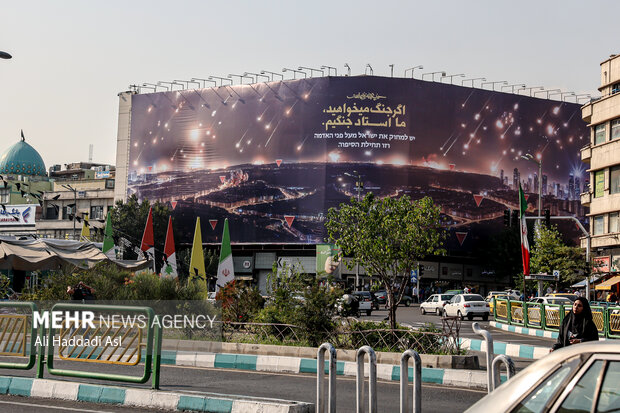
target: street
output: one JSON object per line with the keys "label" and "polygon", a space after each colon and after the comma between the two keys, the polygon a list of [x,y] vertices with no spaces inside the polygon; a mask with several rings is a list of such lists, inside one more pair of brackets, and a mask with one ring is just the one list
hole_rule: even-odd
{"label": "street", "polygon": [[[222,395],[240,395],[302,401],[314,403],[316,395],[316,376],[312,374],[281,374],[221,369],[175,367],[177,366],[162,366],[161,383],[161,390],[206,394],[211,393]],[[485,391],[463,389],[452,387],[432,385],[422,385],[423,412],[441,413],[449,411],[463,411],[485,395]],[[77,411],[70,408],[82,411],[89,410],[99,412],[126,411],[130,409],[103,405],[69,402],[58,400],[38,400],[2,395],[0,399],[0,411],[48,412],[52,406],[58,407],[60,411]],[[337,381],[337,411],[345,413],[355,412],[355,378],[338,376]],[[378,380],[378,404],[380,412],[397,412],[399,408],[399,383]],[[32,377],[33,373],[14,370],[0,370],[0,374],[27,377]],[[122,384],[122,387],[136,387],[147,388],[148,384],[140,385]],[[111,371],[110,366],[97,366],[97,371]],[[70,381],[91,382],[96,381],[71,378]],[[45,378],[65,380],[65,378],[51,376],[47,374]],[[9,402],[19,402],[25,405],[10,405]],[[134,411],[146,412],[142,409]],[[41,404],[40,408],[34,404]]]}

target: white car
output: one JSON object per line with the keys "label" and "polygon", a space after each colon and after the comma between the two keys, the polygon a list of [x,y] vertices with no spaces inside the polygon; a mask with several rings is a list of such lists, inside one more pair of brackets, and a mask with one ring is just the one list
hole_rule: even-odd
{"label": "white car", "polygon": [[566,306],[572,306],[572,302],[570,299],[563,297],[548,297],[544,296],[546,297],[539,297],[535,298],[530,301],[532,303],[538,303],[547,305],[548,304],[560,304]]}
{"label": "white car", "polygon": [[444,316],[458,316],[461,320],[466,316],[470,321],[475,317],[482,317],[483,320],[487,321],[490,313],[490,307],[488,302],[486,302],[482,296],[478,294],[457,294],[444,306]]}
{"label": "white car", "polygon": [[421,314],[432,313],[439,315],[443,314],[443,308],[444,304],[448,302],[454,295],[450,294],[432,294],[427,300],[420,304],[420,308]]}
{"label": "white car", "polygon": [[586,342],[569,346],[555,351],[532,364],[469,408],[465,413],[497,412],[618,412],[620,408],[620,396],[617,385],[620,381],[620,343],[616,340]]}

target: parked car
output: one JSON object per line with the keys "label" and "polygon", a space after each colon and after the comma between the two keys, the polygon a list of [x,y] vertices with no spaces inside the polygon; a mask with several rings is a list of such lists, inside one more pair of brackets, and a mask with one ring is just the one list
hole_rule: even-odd
{"label": "parked car", "polygon": [[384,290],[379,290],[375,292],[374,293],[379,305],[385,305],[387,302],[387,292]]}
{"label": "parked car", "polygon": [[420,308],[421,314],[432,313],[439,315],[443,314],[443,306],[454,296],[450,294],[432,294],[427,300],[420,304]]}
{"label": "parked car", "polygon": [[485,299],[485,301],[489,303],[490,312],[493,313],[494,303],[494,299],[497,300],[510,300],[510,298],[505,292],[501,292],[496,294],[496,292],[491,292]]}
{"label": "parked car", "polygon": [[487,321],[490,313],[490,307],[488,302],[486,302],[482,296],[478,294],[459,294],[452,297],[449,302],[444,305],[443,309],[444,316],[458,316],[461,320],[466,317],[471,320],[475,317],[482,317],[483,320]]}
{"label": "parked car", "polygon": [[535,298],[530,301],[531,303],[550,304],[559,304],[567,306],[572,306],[572,301],[567,298],[563,297],[556,297],[546,296],[544,297],[539,297]]}
{"label": "parked car", "polygon": [[573,302],[579,297],[577,295],[570,293],[551,293],[547,294],[547,297],[561,297],[569,299],[572,303]]}
{"label": "parked car", "polygon": [[377,309],[379,305],[373,293],[368,291],[356,291],[351,294],[358,299],[360,312],[365,311],[367,316],[371,315],[373,309]]}
{"label": "parked car", "polygon": [[[376,308],[377,310],[379,305],[386,305],[387,303],[387,292],[384,290],[379,290],[374,293],[378,304]],[[400,303],[408,307],[413,303],[413,298],[407,295],[403,295],[403,296]]]}
{"label": "parked car", "polygon": [[617,389],[620,378],[620,343],[617,339],[582,343],[569,346],[555,351],[532,364],[488,395],[469,408],[465,413],[494,412],[611,412],[620,410],[620,394]]}

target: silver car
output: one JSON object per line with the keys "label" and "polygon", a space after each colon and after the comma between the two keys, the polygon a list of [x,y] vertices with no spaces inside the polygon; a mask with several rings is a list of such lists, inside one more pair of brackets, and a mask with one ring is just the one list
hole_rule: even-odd
{"label": "silver car", "polygon": [[474,413],[485,412],[537,413],[548,412],[620,412],[620,343],[615,340],[589,342],[573,345],[557,350],[532,364],[507,382],[469,408],[466,412]]}

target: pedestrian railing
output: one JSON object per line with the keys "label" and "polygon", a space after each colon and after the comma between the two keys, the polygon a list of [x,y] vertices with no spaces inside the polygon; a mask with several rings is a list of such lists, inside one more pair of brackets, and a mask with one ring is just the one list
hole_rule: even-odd
{"label": "pedestrian railing", "polygon": [[[12,363],[0,362],[0,368],[29,370],[36,366],[35,378],[43,378],[44,370],[53,375],[135,383],[146,383],[152,376],[152,388],[159,389],[159,384],[161,357],[161,324],[157,322],[153,309],[149,307],[141,307],[62,303],[55,304],[49,312],[39,312],[36,305],[30,302],[1,302],[0,307],[0,356],[25,357],[29,360],[25,363]],[[133,366],[144,363],[142,376],[98,372],[87,369],[84,363],[97,363],[120,366]],[[89,315],[109,313],[134,314],[144,316],[141,323],[121,323],[117,321],[104,322],[106,318],[92,319],[90,323],[83,323],[83,316],[87,311]],[[55,357],[71,365],[72,369],[59,369],[54,366]],[[58,315],[64,313],[65,319]]]}
{"label": "pedestrian railing", "polygon": [[[533,303],[498,299],[494,299],[494,317],[495,321],[518,326],[523,326],[551,331],[558,331],[564,319],[572,310],[572,306],[568,305]],[[601,303],[594,303],[591,305],[593,320],[601,337],[620,338],[620,307],[616,306],[596,305]]]}
{"label": "pedestrian railing", "polygon": [[0,315],[0,356],[17,357],[27,357],[26,363],[4,362],[0,362],[0,368],[12,369],[29,370],[35,366],[37,354],[36,351],[36,344],[37,330],[34,325],[33,320],[33,316],[37,308],[35,304],[30,302],[2,302],[0,305],[1,314]]}

